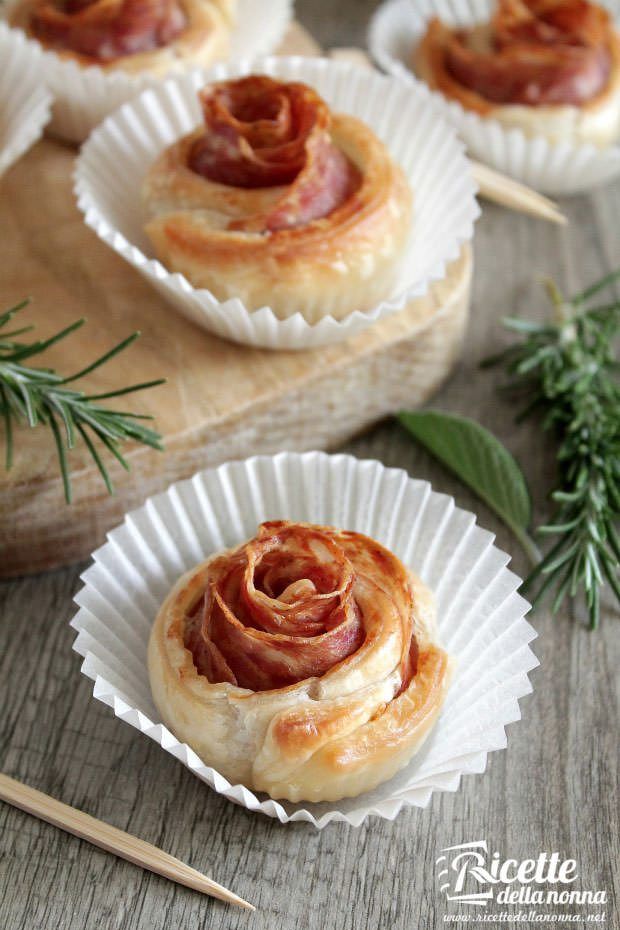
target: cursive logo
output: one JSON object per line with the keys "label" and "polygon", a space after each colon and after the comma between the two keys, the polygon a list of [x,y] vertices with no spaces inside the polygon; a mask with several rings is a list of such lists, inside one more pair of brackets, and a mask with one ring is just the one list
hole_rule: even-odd
{"label": "cursive logo", "polygon": [[509,896],[506,887],[517,883],[521,886],[534,885],[569,885],[578,878],[577,863],[572,859],[561,860],[559,853],[540,853],[536,859],[515,860],[501,858],[499,852],[494,852],[490,857],[486,840],[479,840],[444,848],[436,861],[436,867],[440,890],[446,894],[447,900],[468,904],[483,906],[496,898],[494,887],[498,885],[505,886],[497,895],[498,901]]}
{"label": "cursive logo", "polygon": [[[495,884],[498,880],[492,876],[486,867],[486,861],[488,850],[486,841],[481,840],[474,842],[462,844],[445,848],[436,861],[437,877],[440,883],[440,890],[446,894],[447,900],[476,905],[486,905],[493,897],[493,892],[491,888],[477,892],[465,892],[468,877],[470,877],[480,886],[487,884]],[[449,858],[448,853],[454,854]]]}

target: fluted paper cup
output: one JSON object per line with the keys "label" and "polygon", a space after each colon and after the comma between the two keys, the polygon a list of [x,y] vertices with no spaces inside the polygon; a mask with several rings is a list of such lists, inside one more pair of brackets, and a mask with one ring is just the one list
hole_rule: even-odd
{"label": "fluted paper cup", "polygon": [[22,37],[15,39],[6,25],[0,21],[0,176],[39,139],[50,116],[51,95],[42,82],[40,66],[41,54]]}
{"label": "fluted paper cup", "polygon": [[[61,58],[54,51],[42,51],[41,66],[44,80],[54,99],[50,132],[69,142],[82,142],[96,125],[123,103],[135,97],[141,90],[158,85],[162,79],[145,72],[133,74],[119,70],[106,71],[97,66],[82,67],[72,60]],[[235,24],[231,32],[228,56],[232,61],[269,54],[278,47],[292,18],[293,0],[269,0],[267,12],[263,0],[238,0]],[[20,46],[24,39],[24,32],[12,27],[10,35],[15,44]],[[187,63],[180,62],[171,68],[170,73],[188,69]],[[0,14],[6,16],[15,0],[11,0]],[[41,52],[42,48],[35,40],[29,40],[28,44]]]}
{"label": "fluted paper cup", "polygon": [[[82,575],[83,586],[74,599],[80,607],[71,624],[78,634],[73,647],[84,659],[82,672],[94,681],[93,696],[112,708],[116,716],[145,733],[219,793],[238,804],[286,822],[304,820],[320,828],[337,819],[358,827],[370,815],[393,819],[404,805],[426,806],[434,790],[456,791],[464,774],[484,772],[488,753],[506,746],[505,726],[520,719],[519,699],[531,691],[528,672],[538,664],[529,644],[536,634],[524,617],[530,605],[516,592],[521,580],[506,568],[509,557],[493,545],[493,535],[477,526],[474,515],[457,507],[452,497],[433,492],[429,484],[378,462],[316,452],[301,454],[284,452],[272,457],[260,456],[206,470],[152,498],[108,534],[108,541],[93,554],[93,564]],[[147,666],[147,643],[158,609],[172,585],[184,573],[211,554],[252,537],[261,521],[281,518],[331,525],[368,534],[390,549],[436,593],[439,641],[456,660],[455,673],[441,715],[423,748],[397,776],[368,793],[339,801],[313,804],[278,801],[230,783],[183,744],[161,723],[151,696]]]}
{"label": "fluted paper cup", "polygon": [[[273,349],[304,349],[346,339],[376,321],[405,308],[410,301],[425,294],[431,282],[444,277],[446,268],[471,238],[479,209],[475,197],[476,189],[462,145],[449,124],[435,114],[424,95],[391,78],[348,64],[308,58],[269,58],[262,61],[220,65],[211,70],[171,79],[157,89],[150,89],[112,115],[92,135],[77,158],[75,192],[86,222],[100,238],[135,267],[175,308],[202,327],[233,341]],[[413,220],[399,279],[384,301],[368,309],[356,310],[339,321],[331,315],[328,294],[323,303],[324,317],[310,324],[299,311],[281,321],[269,306],[250,311],[238,297],[221,302],[208,290],[194,288],[184,276],[167,270],[156,258],[143,228],[147,218],[140,192],[144,176],[160,151],[201,123],[202,118],[196,91],[207,82],[255,72],[265,73],[286,79],[303,81],[315,87],[336,112],[350,113],[364,120],[388,146],[393,157],[403,167],[413,192]]]}
{"label": "fluted paper cup", "polygon": [[[590,144],[553,143],[542,136],[529,136],[517,128],[508,129],[494,119],[484,118],[438,92],[428,90],[430,98],[435,101],[438,111],[452,122],[472,156],[542,192],[556,196],[577,194],[612,180],[620,175],[620,144],[600,148]],[[414,78],[412,60],[414,50],[424,35],[429,18],[436,16],[448,24],[467,26],[490,20],[496,0],[388,0],[376,10],[371,22],[368,35],[369,49],[375,61],[387,72],[420,86],[421,82]],[[618,22],[620,15],[620,0],[598,0],[602,5],[608,7]]]}

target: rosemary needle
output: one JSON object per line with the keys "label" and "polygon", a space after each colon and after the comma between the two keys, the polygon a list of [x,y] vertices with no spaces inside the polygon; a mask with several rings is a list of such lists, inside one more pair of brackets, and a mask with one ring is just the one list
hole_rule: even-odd
{"label": "rosemary needle", "polygon": [[550,549],[528,577],[523,588],[535,590],[534,604],[552,594],[552,610],[557,612],[567,597],[584,596],[592,629],[598,626],[600,618],[600,590],[606,580],[620,604],[620,539],[617,526],[620,515],[620,387],[618,381],[619,365],[614,352],[614,341],[620,330],[620,300],[593,305],[591,300],[620,276],[620,270],[608,275],[571,299],[565,299],[553,282],[545,282],[552,306],[552,319],[543,323],[510,318],[503,321],[506,327],[519,335],[519,341],[498,356],[487,360],[484,365],[503,363],[511,379],[501,388],[523,404],[518,421],[538,413],[543,430],[551,431],[557,442],[557,482],[550,496],[555,506],[550,522],[538,528],[538,533],[553,540]]}
{"label": "rosemary needle", "polygon": [[120,449],[126,441],[133,440],[156,449],[162,449],[161,436],[144,422],[153,417],[101,406],[98,401],[119,397],[165,383],[163,378],[97,394],[87,394],[69,385],[100,367],[134,342],[140,334],[134,333],[74,374],[64,377],[51,369],[34,367],[26,362],[72,334],[86,322],[79,319],[48,339],[23,342],[16,339],[33,330],[33,326],[25,326],[11,331],[7,329],[12,319],[29,304],[26,299],[0,315],[0,424],[4,429],[6,450],[5,463],[7,470],[12,467],[16,425],[25,423],[32,427],[45,426],[50,429],[56,446],[66,500],[69,504],[72,498],[68,455],[79,438],[83,441],[98,469],[109,492],[114,492],[107,468],[96,445],[95,439],[128,471],[129,466]]}

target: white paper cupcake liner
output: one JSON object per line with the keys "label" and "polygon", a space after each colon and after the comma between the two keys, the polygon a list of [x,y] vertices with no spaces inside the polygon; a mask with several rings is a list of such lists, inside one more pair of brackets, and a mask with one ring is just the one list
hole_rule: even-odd
{"label": "white paper cupcake liner", "polygon": [[[529,606],[516,592],[521,580],[506,568],[509,557],[494,546],[492,534],[476,526],[474,515],[458,508],[451,497],[433,492],[429,484],[373,461],[316,452],[297,454],[284,452],[273,457],[261,456],[208,469],[148,500],[143,507],[127,515],[123,524],[109,533],[107,543],[93,554],[94,564],[81,575],[84,585],[75,598],[80,608],[70,625],[79,633],[73,647],[84,659],[81,671],[94,681],[93,696],[112,708],[117,716],[148,735],[219,793],[241,805],[287,822],[304,819],[319,828],[336,819],[358,827],[371,814],[393,819],[403,805],[426,806],[434,790],[457,790],[462,774],[484,772],[488,752],[506,747],[505,725],[520,719],[519,699],[531,691],[528,674],[538,663],[528,644],[537,635],[524,618]],[[178,577],[210,554],[253,537],[260,521],[281,518],[337,526],[369,534],[395,553],[436,592],[439,641],[456,660],[455,675],[440,717],[423,749],[402,772],[370,793],[336,802],[295,804],[273,800],[227,781],[161,724],[151,696],[146,661],[149,633],[161,602]]]}
{"label": "white paper cupcake liner", "polygon": [[40,67],[41,55],[21,36],[15,38],[5,24],[0,21],[0,176],[40,138],[44,127],[50,117],[51,95],[43,84]]}
{"label": "white paper cupcake liner", "polygon": [[[541,136],[529,137],[519,129],[507,129],[496,120],[486,119],[434,91],[430,93],[436,102],[439,112],[452,121],[472,156],[542,192],[556,196],[568,195],[589,190],[620,176],[620,144],[601,149],[589,144],[553,143]],[[413,51],[423,36],[429,19],[435,15],[448,24],[469,26],[477,22],[488,21],[495,6],[495,0],[387,0],[375,12],[369,27],[368,44],[374,60],[387,72],[412,82],[414,78],[411,61]],[[620,0],[598,0],[602,5],[608,7],[617,21],[620,16]]]}
{"label": "white paper cupcake liner", "polygon": [[[144,73],[133,75],[119,70],[105,71],[96,66],[85,68],[50,51],[44,51],[42,55],[42,70],[45,82],[54,98],[50,131],[57,136],[71,142],[82,142],[101,121],[123,103],[135,97],[141,90],[158,85],[163,78]],[[230,59],[249,58],[270,54],[278,47],[292,18],[293,0],[269,0],[267,12],[263,0],[238,0],[236,23],[231,34],[229,54]],[[24,32],[12,28],[10,34],[18,47],[26,55],[23,42]],[[0,16],[7,16],[13,1],[3,11],[0,7]],[[187,65],[180,64],[169,73],[187,69]],[[37,42],[31,40],[26,44],[41,49]]]}
{"label": "white paper cupcake liner", "polygon": [[[471,239],[479,208],[475,198],[476,190],[462,146],[450,125],[436,115],[423,93],[367,69],[316,58],[271,58],[259,61],[220,65],[210,70],[173,78],[157,88],[146,91],[105,120],[84,146],[76,164],[76,195],[87,224],[109,245],[145,276],[179,311],[204,328],[233,341],[274,349],[304,349],[348,338],[374,322],[404,308],[408,302],[426,292],[431,282],[443,278],[447,264],[458,256],[465,242]],[[366,312],[354,311],[340,321],[331,316],[327,298],[322,305],[326,316],[310,325],[299,311],[282,322],[268,306],[250,312],[238,298],[220,302],[206,289],[194,289],[183,275],[170,273],[157,259],[143,229],[146,217],[140,194],[143,177],[159,152],[202,121],[196,92],[205,82],[246,74],[254,71],[305,82],[315,87],[336,112],[350,113],[363,119],[387,145],[405,171],[414,194],[412,231],[402,262],[404,273],[384,301]]]}

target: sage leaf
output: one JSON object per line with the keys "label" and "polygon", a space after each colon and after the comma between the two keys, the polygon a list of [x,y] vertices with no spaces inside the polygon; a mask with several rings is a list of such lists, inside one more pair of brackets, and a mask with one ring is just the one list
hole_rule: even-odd
{"label": "sage leaf", "polygon": [[526,480],[520,467],[513,456],[493,434],[472,419],[438,411],[402,411],[396,417],[412,436],[488,505],[512,531],[533,563],[537,563],[540,557],[537,548],[527,532],[531,519],[531,500]]}

